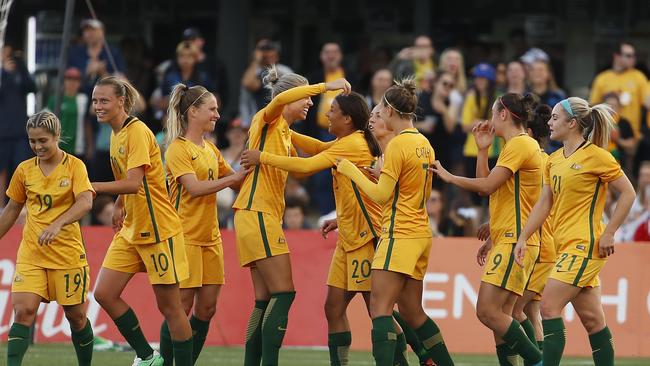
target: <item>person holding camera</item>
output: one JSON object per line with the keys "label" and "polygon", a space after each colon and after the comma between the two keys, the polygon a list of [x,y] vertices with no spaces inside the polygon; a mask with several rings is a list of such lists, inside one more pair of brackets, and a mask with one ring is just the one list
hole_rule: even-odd
{"label": "person holding camera", "polygon": [[26,95],[36,91],[36,86],[21,56],[21,52],[17,51],[9,44],[5,44],[1,53],[0,96],[0,115],[4,117],[0,118],[0,207],[4,207],[6,202],[5,192],[7,187],[7,179],[13,172],[19,163],[31,157],[31,150],[28,143],[24,122],[27,118]]}

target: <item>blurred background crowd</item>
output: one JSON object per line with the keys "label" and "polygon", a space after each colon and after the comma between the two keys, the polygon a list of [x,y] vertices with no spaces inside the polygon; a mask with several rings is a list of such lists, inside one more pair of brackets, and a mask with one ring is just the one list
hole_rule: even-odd
{"label": "blurred background crowd", "polygon": [[[85,160],[92,181],[112,180],[109,161],[110,127],[98,124],[89,105],[93,83],[102,76],[119,73],[133,83],[142,95],[135,112],[162,140],[162,128],[171,90],[176,83],[205,86],[217,96],[222,117],[212,137],[228,162],[237,169],[252,116],[269,101],[269,94],[261,82],[267,67],[275,64],[280,72],[299,72],[313,84],[345,77],[373,108],[394,80],[413,75],[419,86],[419,106],[415,126],[429,139],[441,164],[457,174],[474,175],[477,150],[470,131],[476,122],[490,119],[491,105],[503,92],[533,93],[551,107],[568,95],[586,98],[593,104],[608,103],[617,113],[617,124],[609,149],[636,185],[638,196],[629,218],[616,235],[619,241],[650,241],[650,93],[647,31],[650,27],[650,5],[640,1],[554,1],[531,4],[520,1],[460,1],[455,4],[439,1],[410,0],[397,10],[393,2],[347,1],[315,2],[250,0],[185,3],[173,0],[127,2],[94,1],[99,19],[92,19],[81,1],[75,10],[74,39],[68,46],[68,61],[64,71],[60,116],[63,127],[62,149]],[[28,113],[45,108],[56,110],[54,92],[64,3],[27,0],[14,4],[2,56],[0,95],[0,206],[4,206],[6,185],[17,163],[31,156],[24,127]],[[437,236],[473,236],[481,223],[487,221],[487,199],[434,180],[434,189],[427,203],[432,232]],[[330,171],[325,171],[301,181],[288,178],[284,224],[287,229],[317,229],[320,221],[335,214]],[[322,140],[332,140],[325,114],[336,94],[327,93],[315,98],[306,120],[295,124],[294,129]],[[87,224],[110,225],[114,198],[98,195]],[[222,227],[232,227],[234,191],[224,190],[218,194],[219,220]],[[489,154],[494,165],[503,143],[495,139]],[[550,153],[561,146],[552,141],[544,148]],[[608,199],[609,211],[616,203],[616,196]]]}

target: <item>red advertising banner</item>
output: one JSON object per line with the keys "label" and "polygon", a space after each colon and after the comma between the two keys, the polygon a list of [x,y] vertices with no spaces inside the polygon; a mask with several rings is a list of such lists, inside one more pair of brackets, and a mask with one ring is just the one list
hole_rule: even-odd
{"label": "red advertising banner", "polygon": [[[428,272],[425,278],[423,302],[426,311],[438,324],[442,330],[450,351],[454,353],[494,353],[492,333],[478,321],[475,315],[475,304],[482,270],[474,261],[479,241],[467,238],[434,239]],[[638,244],[620,244],[601,275],[604,310],[615,339],[617,355],[650,357],[650,348],[644,347],[650,338],[650,262],[650,245]],[[327,328],[323,308],[326,293],[325,282],[337,235],[324,240],[314,231],[299,231],[286,234],[292,253],[293,274],[297,295],[291,310],[285,344],[299,346],[324,346],[327,342]],[[243,345],[248,316],[253,306],[252,288],[249,271],[238,266],[233,232],[224,230],[223,235],[226,271],[226,284],[222,290],[218,303],[216,320],[212,323],[207,343],[211,345]],[[21,237],[21,228],[15,226],[0,242],[0,336],[5,338],[12,320],[10,292],[15,264],[15,257]],[[145,275],[138,273],[127,287],[123,297],[133,307],[149,340],[157,343],[161,317],[157,310],[153,293]],[[56,303],[41,304],[37,321],[36,342],[69,342],[69,329],[62,310]],[[91,269],[91,289],[113,234],[110,228],[84,227],[83,231]],[[354,349],[370,349],[370,323],[364,303],[359,297],[352,302],[348,314],[352,329]],[[569,355],[591,355],[588,339],[573,309],[569,306],[564,314],[568,337],[565,353]],[[97,335],[119,342],[122,338],[111,320],[93,299],[91,290],[89,297],[88,316]]]}

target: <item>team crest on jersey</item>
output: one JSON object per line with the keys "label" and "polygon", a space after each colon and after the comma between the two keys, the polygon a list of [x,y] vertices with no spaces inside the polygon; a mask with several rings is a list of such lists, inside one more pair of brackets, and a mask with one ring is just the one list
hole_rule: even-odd
{"label": "team crest on jersey", "polygon": [[16,274],[14,280],[15,283],[19,283],[23,281],[23,277],[19,274]]}
{"label": "team crest on jersey", "polygon": [[573,163],[570,168],[574,170],[579,170],[583,167],[582,166],[576,163]]}
{"label": "team crest on jersey", "polygon": [[125,153],[125,149],[124,146],[119,146],[118,149],[118,153],[122,155],[126,154]]}
{"label": "team crest on jersey", "polygon": [[280,244],[284,244],[286,243],[286,239],[283,237],[279,237],[278,242]]}
{"label": "team crest on jersey", "polygon": [[60,187],[69,187],[71,182],[69,178],[63,178],[60,182]]}

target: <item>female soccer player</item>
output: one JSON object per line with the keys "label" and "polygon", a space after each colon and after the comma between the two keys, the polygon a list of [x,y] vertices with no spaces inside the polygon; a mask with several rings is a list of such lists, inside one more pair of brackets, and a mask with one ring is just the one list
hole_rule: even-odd
{"label": "female soccer player", "polygon": [[[167,180],[169,185],[170,198],[182,221],[186,253],[191,270],[190,277],[180,283],[182,304],[187,315],[195,306],[190,322],[193,332],[193,355],[195,363],[200,353],[208,333],[210,321],[215,314],[217,298],[224,281],[224,261],[221,237],[217,222],[216,192],[228,187],[238,189],[246,174],[246,170],[235,173],[217,148],[210,142],[204,139],[204,134],[213,132],[219,117],[217,101],[214,95],[202,86],[187,87],[183,84],[177,84],[171,94],[166,124],[166,143],[168,147],[165,154]],[[161,340],[160,351],[165,361],[165,365],[172,365],[172,344],[167,323],[163,322],[161,330]]]}
{"label": "female soccer player", "polygon": [[163,358],[154,352],[143,335],[135,313],[121,297],[122,291],[136,272],[147,272],[160,311],[168,324],[173,342],[173,355],[177,366],[193,365],[192,331],[187,317],[183,310],[178,283],[188,278],[188,268],[181,222],[167,194],[160,150],[153,134],[145,124],[137,118],[129,115],[138,95],[134,87],[127,81],[112,76],[100,79],[93,89],[92,104],[99,122],[109,124],[113,130],[110,143],[111,166],[116,181],[92,183],[97,192],[119,195],[116,201],[113,218],[114,228],[117,232],[107,252],[99,274],[94,294],[97,301],[113,320],[121,333],[137,354],[135,365],[163,365]]}
{"label": "female soccer player", "polygon": [[[286,171],[266,165],[259,165],[246,177],[233,207],[236,211],[234,219],[237,239],[237,247],[240,264],[250,268],[255,294],[255,306],[251,314],[247,330],[245,354],[245,365],[259,365],[261,359],[264,365],[277,365],[279,351],[286,330],[289,310],[295,296],[288,248],[281,224],[284,208],[284,191],[287,175]],[[304,77],[290,72],[279,77],[276,69],[272,66],[264,82],[271,90],[272,99],[268,105],[254,115],[249,132],[249,148],[280,155],[292,155],[291,132],[288,126],[297,120],[304,120],[309,109],[313,104],[310,97],[331,90],[343,90],[343,94],[349,94],[351,87],[345,79],[338,79],[332,82],[310,85]]]}
{"label": "female soccer player", "polygon": [[36,156],[21,163],[13,175],[6,193],[9,200],[0,217],[0,239],[4,236],[17,219],[23,207],[27,204],[27,217],[16,259],[16,268],[12,285],[12,303],[14,311],[14,321],[9,331],[7,350],[7,366],[19,366],[30,343],[30,329],[35,320],[37,311],[41,302],[55,301],[61,305],[70,324],[72,341],[77,355],[78,365],[91,365],[93,346],[93,331],[86,315],[86,299],[90,278],[85,249],[78,221],[91,209],[94,192],[89,181],[86,167],[82,161],[60,149],[58,145],[61,134],[60,120],[51,112],[43,111],[31,116],[26,124],[29,143]]}
{"label": "female soccer player", "polygon": [[[490,235],[492,246],[479,290],[477,306],[477,316],[482,323],[493,331],[497,345],[497,354],[501,365],[509,365],[508,357],[511,349],[523,357],[526,362],[532,365],[541,365],[541,354],[536,345],[531,342],[522,329],[519,322],[512,317],[513,307],[518,296],[522,295],[539,251],[539,235],[532,236],[526,243],[530,246],[524,268],[514,266],[514,245],[522,227],[540,193],[542,182],[542,156],[537,142],[526,134],[526,124],[533,113],[531,108],[536,98],[530,94],[523,96],[512,93],[507,93],[496,100],[492,107],[491,127],[496,135],[503,138],[506,142],[494,169],[490,171],[488,165],[488,150],[493,140],[493,133],[484,133],[476,134],[476,143],[478,150],[476,170],[476,178],[469,178],[452,175],[437,162],[433,170],[443,180],[467,190],[490,196],[489,206],[490,218]],[[477,128],[480,129],[489,122],[481,122]]]}
{"label": "female soccer player", "polygon": [[377,365],[392,365],[396,346],[396,331],[393,324],[393,307],[397,303],[404,319],[416,332],[430,357],[439,365],[453,365],[439,330],[422,308],[422,281],[427,268],[431,237],[427,215],[424,205],[431,190],[431,176],[427,169],[434,161],[434,152],[427,139],[413,128],[413,119],[417,105],[416,86],[413,80],[408,79],[389,88],[382,99],[380,114],[388,128],[398,134],[389,144],[385,152],[385,161],[377,184],[371,181],[349,160],[345,159],[338,164],[337,171],[350,179],[373,200],[383,206],[382,234],[372,264],[372,283],[370,302],[370,310],[373,326],[372,334],[373,354]]}
{"label": "female soccer player", "polygon": [[[328,291],[325,306],[325,312],[328,323],[328,344],[330,352],[330,361],[333,366],[348,365],[347,355],[351,344],[351,334],[346,314],[347,306],[357,293],[361,293],[368,306],[371,283],[370,278],[371,264],[379,231],[378,224],[381,218],[381,207],[359,191],[355,184],[334,170],[333,175],[333,183],[337,214],[337,224],[339,228],[339,238],[332,260],[327,281]],[[363,96],[357,93],[346,95],[338,95],[333,101],[327,115],[329,122],[329,132],[337,137],[333,143],[325,143],[293,132],[292,143],[312,156],[308,158],[280,156],[257,150],[247,150],[242,157],[242,164],[248,166],[261,164],[273,166],[290,172],[310,174],[326,169],[335,167],[338,160],[349,159],[359,166],[369,167],[381,153],[380,146],[368,128],[369,111]],[[403,334],[400,332],[403,350],[395,353],[396,358],[395,362],[399,365],[408,364],[404,355],[406,344]]]}
{"label": "female soccer player", "polygon": [[[551,212],[554,237],[557,247],[557,261],[545,287],[541,305],[544,333],[543,362],[545,366],[559,365],[565,344],[565,331],[561,312],[570,301],[588,333],[595,365],[614,365],[614,352],[612,335],[606,324],[601,302],[601,292],[598,274],[605,264],[608,256],[614,253],[614,234],[627,215],[635,197],[634,188],[612,155],[606,150],[612,126],[614,122],[611,109],[603,104],[590,107],[586,100],[572,96],[555,105],[549,123],[551,130],[550,139],[563,142],[563,147],[552,154],[546,164],[543,191],[519,237],[515,250],[517,263],[523,263],[522,258],[528,256],[525,243],[532,234],[537,231]],[[620,193],[614,212],[606,226],[601,222],[608,185]]]}

